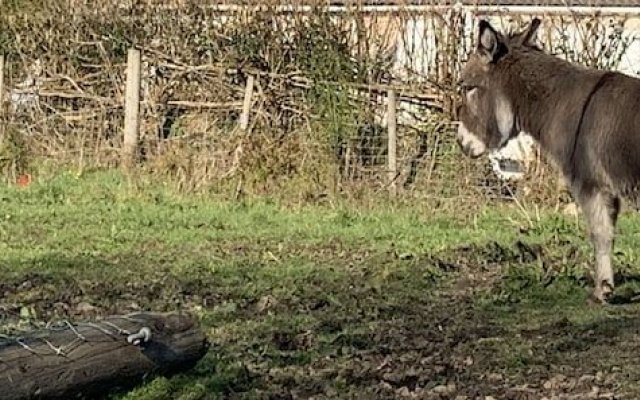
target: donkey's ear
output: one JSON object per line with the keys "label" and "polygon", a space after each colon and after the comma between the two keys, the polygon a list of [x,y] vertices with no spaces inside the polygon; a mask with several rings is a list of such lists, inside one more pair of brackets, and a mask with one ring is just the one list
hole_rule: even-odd
{"label": "donkey's ear", "polygon": [[506,46],[501,35],[490,25],[490,23],[483,19],[479,21],[479,33],[477,47],[478,51],[486,57],[488,62],[495,62],[506,53]]}
{"label": "donkey's ear", "polygon": [[537,31],[541,24],[541,20],[536,17],[531,22],[528,28],[514,37],[517,40],[518,44],[530,47],[536,47],[535,40],[537,36]]}

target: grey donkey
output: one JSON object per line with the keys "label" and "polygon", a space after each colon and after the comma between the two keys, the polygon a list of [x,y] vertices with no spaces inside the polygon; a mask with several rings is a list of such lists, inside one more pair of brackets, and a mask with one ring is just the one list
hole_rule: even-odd
{"label": "grey donkey", "polygon": [[502,147],[521,132],[530,134],[540,146],[541,151],[561,171],[573,197],[581,207],[586,220],[595,255],[595,265],[593,299],[606,304],[614,289],[614,274],[611,261],[616,224],[621,205],[621,198],[630,197],[636,199],[640,173],[640,80],[618,72],[590,69],[546,53],[534,43],[541,21],[537,17],[521,32],[514,34],[504,34],[497,31],[485,20],[479,21],[478,39],[474,49],[462,68],[459,84],[459,101],[456,110],[458,125],[457,140],[464,154],[473,158]]}

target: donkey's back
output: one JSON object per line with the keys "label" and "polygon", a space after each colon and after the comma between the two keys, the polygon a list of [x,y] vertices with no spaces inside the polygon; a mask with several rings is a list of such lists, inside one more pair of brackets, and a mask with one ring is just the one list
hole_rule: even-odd
{"label": "donkey's back", "polygon": [[584,111],[580,117],[576,134],[575,151],[572,157],[572,172],[576,178],[583,180],[594,180],[593,184],[608,187],[614,194],[622,196],[635,196],[640,180],[640,79],[617,72],[606,72],[601,76],[584,105]]}

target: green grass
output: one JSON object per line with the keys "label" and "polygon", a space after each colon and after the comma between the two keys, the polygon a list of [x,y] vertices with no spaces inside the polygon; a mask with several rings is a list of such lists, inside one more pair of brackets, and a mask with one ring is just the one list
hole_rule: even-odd
{"label": "green grass", "polygon": [[[549,395],[543,384],[559,371],[577,377],[601,372],[603,390],[636,393],[634,361],[623,356],[637,350],[634,338],[636,305],[593,307],[586,302],[590,283],[586,280],[591,252],[580,221],[546,210],[526,215],[515,206],[488,204],[477,215],[443,215],[418,204],[413,208],[382,203],[379,208],[363,209],[351,204],[291,207],[263,199],[234,202],[177,193],[168,184],[132,183],[115,172],[97,172],[78,176],[65,172],[26,188],[0,187],[0,287],[5,293],[0,309],[8,324],[14,324],[22,307],[32,308],[39,320],[57,319],[54,303],[65,303],[71,313],[80,302],[89,302],[104,313],[134,309],[159,310],[189,309],[197,315],[214,346],[194,370],[176,376],[155,378],[127,393],[114,394],[115,399],[187,399],[308,397],[315,395],[344,398],[396,398],[404,390],[428,393],[438,385],[455,384],[457,393],[499,396],[525,382]],[[630,212],[622,216],[615,265],[627,278],[635,273],[640,218]],[[605,382],[612,373],[627,376],[615,384]],[[619,291],[635,292],[635,282],[629,281]],[[485,374],[493,372],[502,378],[487,381]],[[27,289],[16,289],[26,281],[32,282]]]}

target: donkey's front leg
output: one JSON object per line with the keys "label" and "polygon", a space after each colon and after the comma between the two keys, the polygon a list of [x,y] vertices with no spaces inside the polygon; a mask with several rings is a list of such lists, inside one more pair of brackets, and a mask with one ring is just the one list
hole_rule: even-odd
{"label": "donkey's front leg", "polygon": [[595,273],[594,280],[595,286],[593,295],[596,300],[602,303],[606,303],[614,288],[614,275],[611,258],[614,242],[615,228],[620,208],[620,199],[604,191],[592,190],[587,191],[583,191],[577,196],[585,215],[591,239],[595,254]]}

